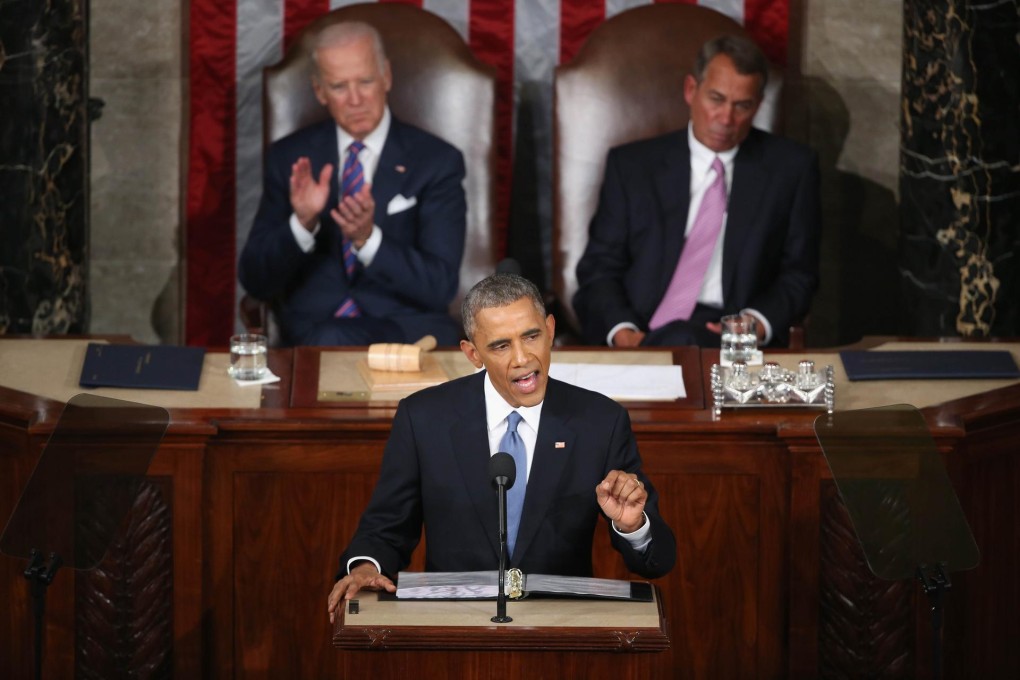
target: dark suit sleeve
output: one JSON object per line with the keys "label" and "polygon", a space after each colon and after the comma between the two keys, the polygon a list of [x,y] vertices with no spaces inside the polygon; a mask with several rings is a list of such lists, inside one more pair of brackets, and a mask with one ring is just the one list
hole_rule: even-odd
{"label": "dark suit sleeve", "polygon": [[385,448],[378,481],[369,503],[361,518],[354,536],[340,559],[338,579],[347,574],[347,562],[354,557],[371,557],[378,561],[384,574],[392,579],[407,566],[420,539],[422,528],[422,511],[421,482],[410,415],[406,403],[402,401],[393,420],[391,435]]}
{"label": "dark suit sleeve", "polygon": [[813,294],[817,287],[819,275],[818,267],[821,226],[821,214],[818,159],[814,151],[804,154],[795,175],[785,238],[775,275],[752,293],[746,306],[758,310],[768,319],[773,328],[773,344],[779,346],[787,344],[790,324],[799,322],[808,312]]}
{"label": "dark suit sleeve", "polygon": [[641,328],[642,323],[632,306],[626,291],[624,279],[631,265],[630,256],[629,232],[626,220],[628,199],[617,150],[612,150],[608,155],[604,179],[596,212],[590,224],[588,242],[584,253],[577,266],[578,289],[573,301],[586,341],[592,344],[604,345],[608,332],[619,323],[630,322]]}
{"label": "dark suit sleeve", "polygon": [[[289,282],[311,261],[312,255],[304,253],[297,244],[289,225],[292,209],[289,196],[289,184],[291,164],[298,159],[297,155],[290,159],[285,158],[282,145],[276,144],[271,146],[267,154],[261,199],[252,228],[242,252],[239,263],[239,280],[248,293],[261,300],[271,300],[282,295],[287,288]],[[320,169],[314,168],[316,175]]]}
{"label": "dark suit sleeve", "polygon": [[417,219],[411,239],[387,237],[386,217],[377,221],[383,233],[383,240],[371,264],[364,272],[365,280],[422,310],[445,312],[457,291],[466,233],[466,201],[463,187],[465,168],[462,154],[451,146],[434,141],[430,148],[430,175],[418,194],[415,208]]}
{"label": "dark suit sleeve", "polygon": [[643,554],[634,549],[629,542],[614,530],[608,518],[611,543],[622,556],[628,569],[645,578],[658,578],[667,574],[674,566],[676,559],[676,543],[674,534],[659,514],[658,507],[658,494],[654,486],[641,470],[641,461],[627,412],[621,406],[610,442],[609,470],[617,469],[636,474],[644,484],[649,495],[644,509],[650,524],[651,542]]}

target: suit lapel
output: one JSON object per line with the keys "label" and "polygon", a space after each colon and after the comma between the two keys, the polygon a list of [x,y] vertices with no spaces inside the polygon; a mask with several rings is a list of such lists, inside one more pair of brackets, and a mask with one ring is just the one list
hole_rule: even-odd
{"label": "suit lapel", "polygon": [[663,251],[661,261],[663,265],[659,270],[659,275],[656,281],[655,299],[660,300],[665,293],[677,265],[685,239],[684,233],[688,215],[690,187],[690,156],[686,131],[672,135],[669,141],[670,145],[663,158],[661,171],[655,173],[655,189],[661,210],[661,226],[663,230]]}
{"label": "suit lapel", "polygon": [[753,130],[741,145],[734,161],[734,174],[727,206],[728,214],[724,239],[723,262],[723,300],[731,300],[741,252],[753,235],[755,220],[762,197],[767,190],[769,178],[761,162],[761,148],[755,131]]}
{"label": "suit lapel", "polygon": [[489,451],[484,392],[484,372],[480,372],[466,382],[465,393],[458,403],[464,404],[463,412],[450,431],[450,447],[463,480],[466,492],[483,527],[493,553],[494,564],[498,557],[499,546],[497,533],[498,509],[495,490],[488,475]]}
{"label": "suit lapel", "polygon": [[320,230],[327,230],[330,247],[339,257],[340,249],[340,240],[332,235],[339,233],[335,223],[330,214],[331,210],[338,205],[340,196],[339,185],[339,179],[341,175],[341,160],[339,154],[339,144],[337,126],[332,119],[322,122],[316,132],[315,142],[309,156],[311,162],[313,175],[317,180],[322,168],[327,164],[332,164],[334,169],[331,181],[329,198],[320,217]]}
{"label": "suit lapel", "polygon": [[515,566],[520,564],[544,519],[548,514],[563,475],[573,454],[576,437],[569,423],[570,417],[564,403],[563,395],[556,380],[550,380],[542,411],[538,435],[527,486],[523,512],[511,565]]}
{"label": "suit lapel", "polygon": [[[372,193],[375,204],[375,224],[383,226],[386,219],[388,206],[393,197],[398,194],[403,184],[408,165],[407,155],[403,137],[403,128],[401,123],[392,117],[390,127],[373,179]],[[403,173],[397,170],[398,166],[404,169]]]}

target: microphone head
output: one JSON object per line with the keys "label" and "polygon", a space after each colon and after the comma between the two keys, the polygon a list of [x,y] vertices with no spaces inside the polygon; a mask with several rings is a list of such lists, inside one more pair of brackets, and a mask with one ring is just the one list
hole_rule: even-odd
{"label": "microphone head", "polygon": [[503,452],[498,452],[490,457],[489,466],[489,476],[497,486],[502,485],[508,490],[513,487],[516,477],[516,465],[514,459],[509,453]]}
{"label": "microphone head", "polygon": [[518,261],[513,258],[508,257],[497,263],[495,271],[497,273],[522,275],[522,268]]}

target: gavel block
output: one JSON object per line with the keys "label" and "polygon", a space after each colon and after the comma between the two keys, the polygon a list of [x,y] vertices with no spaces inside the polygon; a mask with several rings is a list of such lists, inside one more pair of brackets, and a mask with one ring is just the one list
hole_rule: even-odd
{"label": "gavel block", "polygon": [[413,345],[394,343],[377,343],[369,346],[367,358],[358,360],[357,368],[369,389],[374,395],[383,394],[396,398],[426,387],[446,382],[449,378],[445,370],[435,357],[427,353],[436,346],[433,336],[427,336]]}
{"label": "gavel block", "polygon": [[399,372],[421,372],[423,365],[423,353],[435,349],[436,341],[432,335],[426,335],[413,344],[389,343],[376,343],[369,346],[367,362],[370,369],[378,371]]}

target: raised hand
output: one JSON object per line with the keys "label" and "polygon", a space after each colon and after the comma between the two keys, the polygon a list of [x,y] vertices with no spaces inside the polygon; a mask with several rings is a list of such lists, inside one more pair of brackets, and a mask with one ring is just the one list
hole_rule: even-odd
{"label": "raised hand", "polygon": [[320,172],[318,180],[313,177],[310,160],[306,157],[301,157],[293,164],[290,179],[290,200],[293,211],[303,226],[310,231],[314,230],[320,214],[324,209],[329,198],[330,190],[330,183],[334,169],[332,164],[326,164]]}
{"label": "raised hand", "polygon": [[360,248],[371,234],[374,221],[375,202],[371,192],[371,184],[365,183],[357,193],[344,197],[335,209],[331,210],[331,216],[339,226],[343,234],[355,247]]}
{"label": "raised hand", "polygon": [[641,527],[644,522],[643,510],[648,497],[644,485],[636,475],[613,469],[596,488],[597,500],[604,513],[612,520],[617,530],[623,533],[632,533]]}

